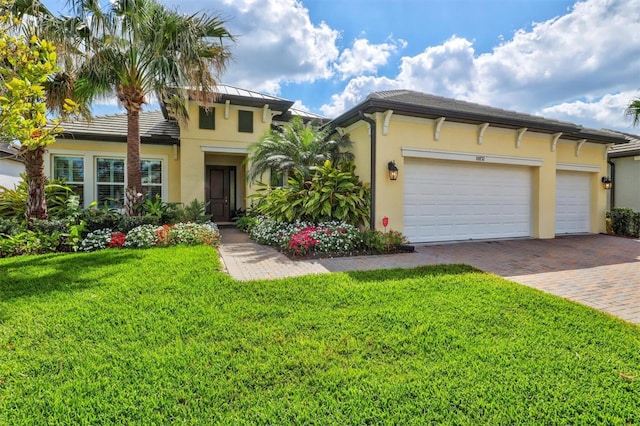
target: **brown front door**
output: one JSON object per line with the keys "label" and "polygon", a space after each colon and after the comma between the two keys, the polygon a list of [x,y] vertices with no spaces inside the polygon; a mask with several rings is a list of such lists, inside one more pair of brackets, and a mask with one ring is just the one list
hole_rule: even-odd
{"label": "brown front door", "polygon": [[219,166],[207,166],[207,189],[206,187],[208,206],[208,213],[212,215],[213,222],[228,222],[230,219],[230,213],[231,209],[230,202],[230,174],[235,172],[235,167]]}

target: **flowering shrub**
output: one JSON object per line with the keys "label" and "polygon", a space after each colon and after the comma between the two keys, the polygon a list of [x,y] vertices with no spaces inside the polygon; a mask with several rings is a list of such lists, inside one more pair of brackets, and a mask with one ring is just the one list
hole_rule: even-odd
{"label": "flowering shrub", "polygon": [[109,247],[112,248],[122,247],[125,241],[125,234],[121,232],[112,232],[111,237],[111,239],[109,243]]}
{"label": "flowering shrub", "polygon": [[109,247],[112,237],[112,229],[103,228],[89,233],[83,240],[80,245],[80,249],[87,252],[92,251],[103,249]]}
{"label": "flowering shrub", "polygon": [[127,233],[115,232],[106,228],[91,232],[81,243],[81,250],[90,251],[112,247],[145,248],[155,246],[166,246],[180,244],[196,245],[203,244],[217,246],[220,240],[220,234],[217,225],[211,222],[203,223],[180,223],[173,225],[154,226],[149,224],[137,226]]}
{"label": "flowering shrub", "polygon": [[316,253],[331,254],[344,254],[362,249],[362,239],[361,234],[356,227],[345,223],[336,221],[314,224],[298,221],[290,224],[275,221],[265,218],[260,218],[251,229],[249,234],[251,238],[261,244],[271,245],[279,248],[286,252],[296,256]]}
{"label": "flowering shrub", "polygon": [[214,246],[217,246],[220,240],[220,235],[217,226],[211,222],[207,222],[203,224],[193,223],[179,223],[172,226],[166,231],[166,238],[170,244],[178,244],[197,245],[202,244]]}
{"label": "flowering shrub", "polygon": [[143,248],[151,247],[155,245],[157,240],[157,236],[156,231],[159,227],[152,225],[149,224],[145,225],[141,225],[134,228],[127,233],[125,240],[124,247]]}

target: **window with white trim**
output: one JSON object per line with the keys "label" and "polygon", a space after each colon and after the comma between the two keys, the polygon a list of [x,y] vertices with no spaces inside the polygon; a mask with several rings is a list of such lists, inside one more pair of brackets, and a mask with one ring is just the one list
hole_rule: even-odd
{"label": "window with white trim", "polygon": [[66,183],[79,197],[80,206],[82,206],[84,202],[84,158],[75,156],[61,156],[57,155],[53,157],[53,179],[63,179]]}
{"label": "window with white trim", "polygon": [[162,160],[141,160],[141,172],[143,189],[147,199],[154,200],[156,196],[162,197]]}
{"label": "window with white trim", "polygon": [[107,205],[111,207],[121,208],[124,204],[125,182],[125,160],[122,158],[107,158],[97,157],[95,170],[96,176],[96,199],[99,205]]}

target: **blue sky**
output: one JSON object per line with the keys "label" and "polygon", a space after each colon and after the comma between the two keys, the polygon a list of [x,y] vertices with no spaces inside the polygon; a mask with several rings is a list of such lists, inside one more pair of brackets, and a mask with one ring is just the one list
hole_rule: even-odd
{"label": "blue sky", "polygon": [[[640,93],[640,0],[284,0],[164,0],[166,5],[184,12],[209,11],[228,18],[228,28],[240,37],[232,48],[235,58],[220,80],[225,83],[280,96],[297,102],[299,107],[330,117],[336,116],[358,103],[373,91],[405,88],[573,122],[595,128],[610,128],[639,133],[623,114],[625,105]],[[114,100],[103,105],[95,105],[94,113],[117,111]],[[64,0],[47,0],[46,4],[54,11],[64,10]]]}

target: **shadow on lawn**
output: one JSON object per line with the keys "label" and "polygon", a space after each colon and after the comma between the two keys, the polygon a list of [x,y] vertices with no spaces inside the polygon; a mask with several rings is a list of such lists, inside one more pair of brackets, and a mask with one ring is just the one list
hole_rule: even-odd
{"label": "shadow on lawn", "polygon": [[351,278],[356,281],[367,282],[373,282],[392,281],[423,277],[432,277],[444,275],[454,275],[474,273],[483,273],[482,271],[470,266],[462,264],[441,264],[437,265],[429,265],[406,269],[406,268],[371,270],[344,272]]}
{"label": "shadow on lawn", "polygon": [[[13,258],[7,265],[0,265],[3,271],[0,277],[0,300],[5,301],[17,298],[36,296],[53,292],[72,292],[100,285],[102,278],[113,273],[108,267],[118,264],[131,263],[142,255],[129,250],[104,250],[99,252],[90,253],[54,254]],[[95,272],[101,269],[105,269],[103,274]]]}

